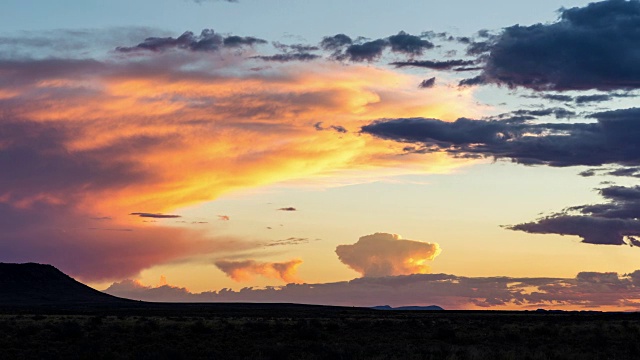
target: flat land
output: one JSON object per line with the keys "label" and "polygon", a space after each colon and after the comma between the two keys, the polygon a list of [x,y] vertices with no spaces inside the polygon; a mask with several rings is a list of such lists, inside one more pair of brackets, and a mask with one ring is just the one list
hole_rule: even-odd
{"label": "flat land", "polygon": [[553,313],[547,312],[382,311],[368,309],[277,304],[143,304],[138,305],[98,307],[83,306],[29,307],[0,308],[0,359],[293,359],[640,359],[640,314],[572,312]]}

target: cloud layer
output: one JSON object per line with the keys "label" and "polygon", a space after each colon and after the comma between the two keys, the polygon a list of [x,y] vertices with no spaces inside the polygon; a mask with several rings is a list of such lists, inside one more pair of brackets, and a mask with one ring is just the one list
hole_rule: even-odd
{"label": "cloud layer", "polygon": [[581,272],[574,278],[525,278],[503,277],[466,277],[442,274],[422,274],[376,278],[361,278],[343,282],[310,284],[290,284],[281,287],[247,288],[237,291],[226,289],[195,294],[183,288],[166,285],[155,288],[145,286],[129,279],[112,285],[105,291],[114,295],[149,301],[218,302],[240,301],[245,302],[276,302],[370,307],[380,305],[402,306],[421,305],[439,305],[448,310],[463,309],[515,309],[519,310],[544,308],[549,309],[627,311],[637,311],[640,307],[640,270],[629,274]]}

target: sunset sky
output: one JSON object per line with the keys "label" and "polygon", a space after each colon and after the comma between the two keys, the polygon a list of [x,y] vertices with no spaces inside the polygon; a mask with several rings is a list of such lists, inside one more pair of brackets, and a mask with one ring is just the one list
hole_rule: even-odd
{"label": "sunset sky", "polygon": [[595,2],[568,0],[513,1],[327,0],[112,0],[4,0],[0,12],[0,262],[47,262],[90,286],[120,296],[153,301],[223,301],[286,302],[363,306],[439,305],[447,309],[577,309],[640,310],[640,302],[640,120],[640,1],[616,0]]}

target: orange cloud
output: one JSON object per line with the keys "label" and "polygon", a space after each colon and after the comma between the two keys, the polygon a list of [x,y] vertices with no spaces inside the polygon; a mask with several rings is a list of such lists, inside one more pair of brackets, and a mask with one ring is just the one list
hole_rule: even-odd
{"label": "orange cloud", "polygon": [[299,265],[303,263],[301,259],[295,259],[290,261],[278,263],[257,262],[253,260],[236,261],[220,260],[215,262],[215,265],[232,279],[239,282],[248,281],[254,278],[255,275],[259,275],[282,280],[288,283],[296,283],[301,281],[296,276],[296,272]]}
{"label": "orange cloud", "polygon": [[[127,276],[154,265],[206,253],[198,244],[217,243],[206,235],[180,233],[169,239],[168,224],[144,223],[126,214],[141,211],[151,214],[171,213],[177,208],[212,200],[229,192],[286,181],[327,184],[338,181],[369,181],[373,178],[420,172],[445,172],[468,162],[442,153],[402,155],[402,145],[359,134],[360,126],[378,118],[419,116],[453,119],[461,115],[474,116],[484,111],[476,105],[469,90],[421,92],[415,87],[420,78],[384,68],[319,61],[313,64],[283,63],[255,72],[255,60],[248,55],[222,51],[216,54],[167,52],[138,56],[107,55],[102,59],[43,58],[0,62],[0,73],[8,74],[0,83],[0,151],[7,155],[0,158],[0,178],[0,219],[8,224],[22,223],[0,247],[4,260],[40,260],[68,267],[64,269],[88,279]],[[110,216],[112,221],[93,242],[97,229],[86,235],[87,217]],[[91,249],[104,256],[103,261],[80,261],[77,256]],[[46,238],[53,239],[50,246],[60,248],[59,252],[32,253]],[[119,253],[135,248],[126,266],[112,244],[123,245]],[[341,132],[317,130],[313,125],[323,121],[340,128]],[[105,232],[109,229],[129,229],[128,235]],[[60,229],[60,236],[44,236],[51,228]],[[153,236],[163,239],[154,244]]]}
{"label": "orange cloud", "polygon": [[442,251],[437,243],[429,243],[411,240],[403,240],[398,234],[376,233],[362,237],[354,244],[337,246],[336,252],[341,262],[360,273],[365,277],[375,277],[416,274],[425,274],[431,272],[427,262],[432,260]]}

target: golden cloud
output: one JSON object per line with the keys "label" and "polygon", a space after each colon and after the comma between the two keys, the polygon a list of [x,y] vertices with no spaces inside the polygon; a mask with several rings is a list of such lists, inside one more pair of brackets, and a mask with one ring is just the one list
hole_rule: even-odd
{"label": "golden cloud", "polygon": [[433,260],[441,251],[439,244],[410,240],[403,240],[398,234],[376,233],[371,235],[363,236],[354,244],[337,246],[336,252],[341,262],[360,273],[365,277],[378,277],[429,273],[430,269],[427,262]]}

